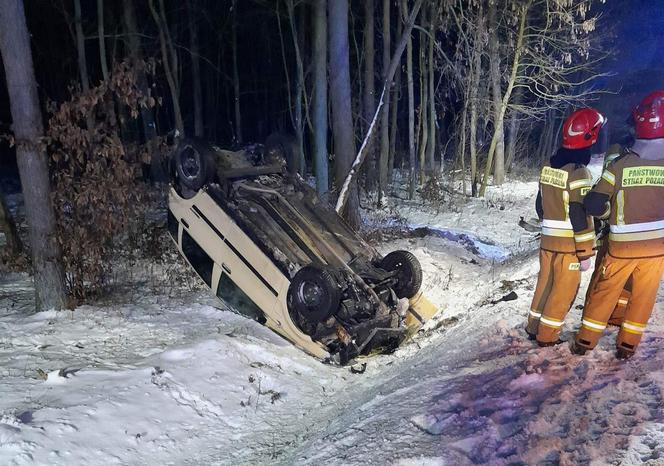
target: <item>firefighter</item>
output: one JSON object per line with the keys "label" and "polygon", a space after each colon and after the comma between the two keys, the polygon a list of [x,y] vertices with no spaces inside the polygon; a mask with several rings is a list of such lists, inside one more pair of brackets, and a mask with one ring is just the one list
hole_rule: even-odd
{"label": "firefighter", "polygon": [[599,277],[590,290],[583,314],[582,323],[572,348],[575,353],[582,354],[595,347],[601,336],[628,279],[632,276],[632,291],[618,335],[616,356],[620,359],[626,359],[633,355],[641,339],[655,303],[661,277],[664,270],[664,157],[664,91],[657,91],[648,95],[633,111],[636,140],[631,148],[611,163],[603,173],[599,182],[588,195],[584,201],[587,212],[598,217],[609,215],[610,230],[607,254],[602,258]]}
{"label": "firefighter", "polygon": [[583,207],[583,200],[593,183],[591,174],[587,167],[591,157],[591,147],[598,139],[600,130],[605,121],[604,117],[594,109],[584,108],[573,112],[565,121],[562,128],[562,146],[542,169],[536,208],[542,223],[542,231],[540,247],[540,272],[529,315],[526,331],[531,339],[536,339],[539,346],[550,346],[560,343],[559,335],[566,316],[577,294],[582,272],[589,268],[591,258],[594,254],[595,233],[592,218],[587,215]]}
{"label": "firefighter", "polygon": [[[595,267],[587,290],[585,302],[587,302],[590,293],[600,276],[601,266],[602,259],[608,250],[609,225],[607,219],[595,218],[596,244],[597,254],[595,260]],[[622,324],[629,299],[631,296],[631,276],[627,282],[608,321],[608,325],[620,327]],[[608,149],[604,158],[603,165],[603,171],[612,162],[623,153],[623,147],[619,144],[613,144]]]}

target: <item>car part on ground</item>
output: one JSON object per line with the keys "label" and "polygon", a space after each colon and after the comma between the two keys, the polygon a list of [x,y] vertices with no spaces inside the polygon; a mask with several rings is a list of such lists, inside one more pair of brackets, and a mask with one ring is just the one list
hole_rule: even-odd
{"label": "car part on ground", "polygon": [[343,364],[359,355],[393,350],[435,313],[435,308],[421,295],[422,273],[419,263],[413,254],[407,251],[395,251],[384,257],[348,227],[332,208],[318,199],[314,190],[297,175],[289,173],[283,155],[272,149],[268,154],[258,148],[233,152],[219,149],[199,140],[186,140],[181,142],[174,154],[171,171],[172,187],[169,198],[169,230],[180,251],[212,290],[236,309],[263,323],[304,350],[320,358],[329,358]]}

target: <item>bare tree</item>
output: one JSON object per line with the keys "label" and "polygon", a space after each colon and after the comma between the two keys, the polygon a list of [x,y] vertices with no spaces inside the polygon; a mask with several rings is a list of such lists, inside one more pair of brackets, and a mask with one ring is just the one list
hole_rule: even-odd
{"label": "bare tree", "polygon": [[[306,100],[304,77],[304,67],[298,37],[298,30],[296,23],[295,12],[295,6],[293,0],[286,0],[286,6],[290,24],[291,34],[296,61],[296,76],[295,85],[294,112],[292,112],[292,121],[295,131],[298,149],[298,170],[304,176],[306,172],[306,164],[304,154],[304,113],[308,108]],[[301,35],[303,31],[299,31]]]}
{"label": "bare tree", "polygon": [[235,121],[235,138],[237,143],[242,143],[243,141],[241,112],[240,87],[237,59],[237,0],[232,0],[232,19],[231,42],[232,52],[233,74],[234,109]]}
{"label": "bare tree", "polygon": [[504,163],[504,133],[503,122],[504,118],[500,116],[503,96],[501,87],[501,72],[500,68],[501,56],[499,51],[498,22],[496,8],[497,10],[497,4],[496,0],[490,0],[488,13],[489,29],[489,55],[492,105],[494,114],[493,118],[494,122],[494,132],[496,139],[496,143],[494,160],[494,177],[493,181],[495,185],[501,185],[504,181],[505,176]]}
{"label": "bare tree", "polygon": [[327,192],[329,188],[328,175],[328,160],[327,137],[328,132],[327,109],[327,20],[326,14],[327,0],[314,0],[313,9],[313,51],[314,85],[313,104],[314,152],[317,192],[321,195]]}
{"label": "bare tree", "polygon": [[396,48],[390,62],[386,79],[383,85],[377,108],[367,133],[364,138],[360,148],[341,187],[340,192],[335,208],[337,212],[341,212],[346,204],[349,197],[349,193],[356,176],[366,157],[368,142],[372,137],[384,107],[385,100],[394,77],[396,70],[400,63],[402,55],[412,31],[414,24],[423,2],[423,0],[415,0],[414,4]]}
{"label": "bare tree", "polygon": [[196,0],[188,0],[187,4],[189,27],[190,49],[192,64],[193,100],[194,104],[194,133],[196,137],[204,137],[204,132],[203,106],[201,77],[200,64],[200,57],[198,35],[198,25],[196,19],[197,4]]}
{"label": "bare tree", "polygon": [[158,0],[159,4],[159,10],[155,9],[154,0],[149,0],[148,3],[154,20],[157,25],[159,33],[159,39],[163,66],[171,95],[172,104],[175,123],[175,128],[182,136],[184,133],[184,126],[179,99],[180,87],[177,73],[178,67],[178,57],[170,33],[166,19],[164,4],[163,0]]}
{"label": "bare tree", "polygon": [[[413,59],[413,50],[412,39],[409,33],[407,40],[406,73],[407,81],[408,103],[408,142],[409,164],[410,173],[409,182],[409,199],[414,199],[416,184],[416,166],[417,168],[415,141],[414,114],[415,110],[414,105]],[[407,0],[401,0],[402,15],[405,17],[408,9]]]}
{"label": "bare tree", "polygon": [[485,195],[488,179],[496,149],[501,138],[504,116],[508,106],[509,101],[517,79],[521,57],[523,53],[523,44],[525,32],[526,19],[531,3],[528,2],[520,8],[519,15],[518,29],[516,35],[515,45],[510,74],[508,80],[506,89],[501,100],[499,110],[494,118],[494,131],[489,148],[481,187],[479,193],[480,197]]}
{"label": "bare tree", "polygon": [[[374,0],[365,0],[364,19],[364,77],[363,100],[364,123],[363,128],[366,133],[373,117],[375,110],[375,77],[374,64],[375,58],[374,35]],[[377,180],[376,173],[375,146],[372,140],[368,149],[369,152],[370,168],[367,173],[367,178],[370,185],[375,185]]]}
{"label": "bare tree", "polygon": [[[137,24],[133,0],[123,0],[123,21],[127,39],[126,43],[129,60],[137,76],[137,84],[142,95],[150,97],[150,88],[147,77],[146,66],[143,57],[140,35]],[[146,141],[154,141],[157,135],[154,112],[153,106],[143,104],[140,108],[144,137]],[[164,181],[166,177],[161,162],[160,151],[152,151],[151,160],[151,175],[153,180]]]}
{"label": "bare tree", "polygon": [[[330,76],[330,97],[332,109],[333,121],[332,125],[334,140],[335,164],[335,178],[337,186],[341,187],[350,172],[354,157],[355,151],[351,101],[351,87],[349,63],[348,8],[348,0],[336,0],[328,2],[328,21],[330,69],[335,71]],[[359,201],[356,182],[349,187],[349,200],[345,212],[345,217],[351,227],[358,228],[360,224],[359,207]]]}
{"label": "bare tree", "polygon": [[420,30],[419,53],[419,76],[420,80],[419,84],[420,98],[420,102],[418,114],[418,128],[415,133],[421,138],[418,149],[419,171],[419,182],[421,186],[425,183],[425,176],[426,162],[425,158],[429,135],[429,110],[428,99],[429,93],[427,63],[426,59],[427,41],[427,36],[425,30]]}
{"label": "bare tree", "polygon": [[[393,88],[390,93],[391,96],[389,110],[386,106],[385,112],[390,112],[389,154],[387,168],[387,178],[390,183],[392,181],[395,162],[395,158],[397,145],[398,120],[399,112],[399,104],[401,99],[402,89],[402,68],[398,65],[395,75]],[[402,37],[404,21],[398,19],[397,26],[396,37]],[[400,12],[400,7],[396,9]]]}
{"label": "bare tree", "polygon": [[87,63],[85,51],[85,39],[82,26],[82,17],[80,0],[74,0],[74,5],[75,15],[74,19],[75,25],[75,33],[77,49],[79,70],[82,89],[87,92],[90,88],[90,85],[88,76]]}
{"label": "bare tree", "polygon": [[97,0],[98,33],[100,57],[100,61],[103,79],[107,80],[109,76],[107,62],[106,49],[104,27],[104,0]]}
{"label": "bare tree", "polygon": [[[381,204],[383,197],[387,190],[388,176],[388,169],[390,154],[389,114],[391,93],[387,92],[385,96],[381,96],[385,110],[383,112],[381,118],[381,137],[380,152],[378,164],[379,179],[378,188],[378,203]],[[390,8],[391,0],[383,0],[383,21],[382,30],[383,36],[382,45],[383,49],[382,58],[383,62],[382,75],[384,81],[388,82],[389,65],[391,53]]]}
{"label": "bare tree", "polygon": [[22,1],[14,0],[0,0],[0,46],[8,90],[19,174],[21,178],[29,232],[35,286],[37,310],[62,309],[65,304],[65,291],[60,249],[56,238],[54,212],[51,204],[48,165],[42,140],[44,133],[30,46],[30,40]]}
{"label": "bare tree", "polygon": [[[428,73],[429,125],[429,142],[427,148],[427,158],[428,168],[432,173],[435,168],[436,131],[437,123],[435,87],[434,79],[435,75],[434,49],[435,35],[438,7],[437,2],[431,2],[431,13],[429,27],[428,56]],[[443,165],[443,156],[441,153],[441,170]]]}

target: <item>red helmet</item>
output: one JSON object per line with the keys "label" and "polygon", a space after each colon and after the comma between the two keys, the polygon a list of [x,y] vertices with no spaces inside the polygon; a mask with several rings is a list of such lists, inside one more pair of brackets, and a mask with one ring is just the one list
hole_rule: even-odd
{"label": "red helmet", "polygon": [[565,121],[562,127],[562,147],[569,149],[580,149],[592,146],[598,140],[600,128],[605,124],[606,120],[597,110],[590,108],[582,108],[572,113]]}
{"label": "red helmet", "polygon": [[635,125],[635,131],[637,139],[652,139],[664,137],[664,91],[659,90],[651,93],[644,98],[639,105],[634,108],[632,115]]}

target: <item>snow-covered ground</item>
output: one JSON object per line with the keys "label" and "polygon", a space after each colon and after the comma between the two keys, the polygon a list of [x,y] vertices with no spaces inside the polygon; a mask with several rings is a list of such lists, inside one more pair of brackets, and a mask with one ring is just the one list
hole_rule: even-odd
{"label": "snow-covered ground", "polygon": [[[391,201],[386,208],[365,218],[369,228],[384,228],[386,235],[372,234],[382,251],[404,248],[413,251],[423,263],[426,293],[442,310],[417,336],[394,353],[369,359],[364,374],[326,365],[302,353],[265,328],[231,312],[206,291],[179,287],[165,291],[146,284],[96,305],[69,311],[32,314],[32,289],[28,276],[17,274],[0,276],[0,465],[9,464],[284,464],[513,465],[522,464],[605,465],[664,464],[664,373],[659,362],[664,358],[664,320],[656,310],[639,353],[627,363],[613,359],[614,329],[607,333],[597,350],[585,358],[571,355],[566,345],[540,350],[523,337],[522,329],[537,274],[536,239],[516,225],[520,217],[532,218],[536,183],[511,182],[490,192],[485,200],[462,200],[437,211],[419,201]],[[578,322],[581,310],[574,308],[563,336],[570,337]],[[400,224],[392,225],[390,211],[399,213]],[[514,290],[517,300],[499,301]]]}

